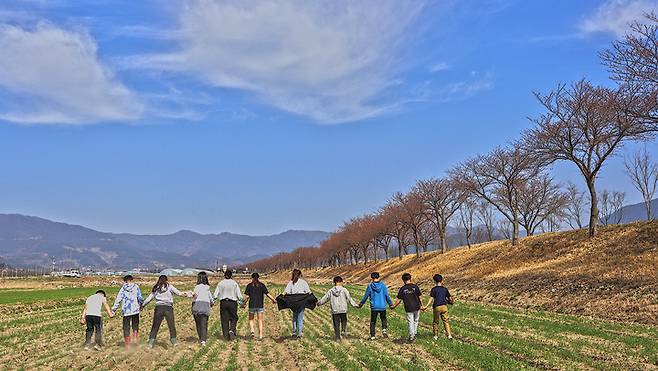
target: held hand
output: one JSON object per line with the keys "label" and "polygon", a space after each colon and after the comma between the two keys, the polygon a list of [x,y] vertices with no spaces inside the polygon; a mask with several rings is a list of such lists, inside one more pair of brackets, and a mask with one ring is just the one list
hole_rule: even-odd
{"label": "held hand", "polygon": [[82,319],[81,317],[79,321],[80,323],[80,324],[84,325],[86,324],[86,320],[83,316]]}

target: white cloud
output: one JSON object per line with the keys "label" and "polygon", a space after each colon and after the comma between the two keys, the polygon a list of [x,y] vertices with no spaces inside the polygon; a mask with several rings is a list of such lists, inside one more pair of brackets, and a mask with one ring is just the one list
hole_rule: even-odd
{"label": "white cloud", "polygon": [[399,82],[398,77],[405,64],[401,57],[401,51],[410,41],[410,27],[424,6],[424,1],[373,0],[353,2],[345,0],[318,2],[287,0],[264,0],[245,3],[240,0],[190,0],[181,10],[179,29],[172,33],[177,39],[179,51],[169,54],[136,56],[123,62],[131,67],[160,69],[192,74],[211,86],[238,89],[256,94],[260,99],[283,110],[328,123],[353,121],[378,115],[397,105],[386,94]]}
{"label": "white cloud", "polygon": [[641,21],[646,13],[658,10],[658,1],[654,0],[608,0],[596,9],[595,13],[585,19],[581,24],[581,30],[587,33],[602,32],[614,33],[617,36],[623,36],[629,29],[629,24],[635,21]]}
{"label": "white cloud", "polygon": [[98,59],[96,42],[85,32],[68,31],[46,23],[41,23],[32,28],[26,28],[0,23],[0,116],[0,120],[33,124],[80,124],[104,121],[121,121],[137,119],[141,116],[143,108],[133,93],[122,84],[115,77]]}
{"label": "white cloud", "polygon": [[429,67],[429,71],[433,73],[434,73],[446,70],[449,68],[448,64],[445,62],[437,62]]}

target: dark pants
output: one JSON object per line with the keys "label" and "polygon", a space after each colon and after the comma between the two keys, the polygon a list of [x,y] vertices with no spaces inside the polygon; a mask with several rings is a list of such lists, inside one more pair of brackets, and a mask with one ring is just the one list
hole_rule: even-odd
{"label": "dark pants", "polygon": [[100,346],[102,346],[102,318],[99,316],[86,315],[85,318],[86,323],[85,340],[85,345],[91,345],[92,336],[95,332],[95,343]]}
{"label": "dark pants", "polygon": [[208,315],[204,314],[193,314],[196,326],[196,330],[200,341],[206,341],[207,339],[208,327]]}
{"label": "dark pants", "polygon": [[176,339],[176,329],[174,319],[174,314],[173,307],[165,305],[160,305],[155,307],[155,309],[152,327],[150,333],[149,339],[156,339],[161,324],[163,319],[166,320],[170,335],[170,339]]}
{"label": "dark pants", "polygon": [[231,300],[225,299],[220,302],[220,317],[223,336],[225,340],[230,340],[229,332],[233,331],[233,334],[236,334],[236,330],[238,318],[237,313],[237,302]]}
{"label": "dark pants", "polygon": [[334,331],[336,340],[340,340],[341,338],[341,333],[344,334],[346,333],[347,321],[347,313],[341,313],[337,314],[332,314],[332,318]]}
{"label": "dark pants", "polygon": [[124,338],[129,337],[131,334],[131,324],[132,326],[132,331],[134,332],[138,332],[139,330],[139,323],[140,319],[139,314],[133,314],[135,315],[125,316],[123,318],[123,332]]}
{"label": "dark pants", "polygon": [[370,326],[370,333],[371,337],[374,337],[376,333],[376,328],[377,316],[380,316],[382,324],[382,329],[385,330],[387,329],[387,322],[386,311],[373,311],[375,310],[371,311]]}

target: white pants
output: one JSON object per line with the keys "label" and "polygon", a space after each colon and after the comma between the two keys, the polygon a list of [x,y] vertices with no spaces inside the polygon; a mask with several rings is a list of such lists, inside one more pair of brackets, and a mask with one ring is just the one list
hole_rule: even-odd
{"label": "white pants", "polygon": [[406,312],[406,316],[408,324],[408,328],[409,336],[411,337],[415,337],[417,333],[418,323],[419,323],[420,311],[416,311],[412,312]]}

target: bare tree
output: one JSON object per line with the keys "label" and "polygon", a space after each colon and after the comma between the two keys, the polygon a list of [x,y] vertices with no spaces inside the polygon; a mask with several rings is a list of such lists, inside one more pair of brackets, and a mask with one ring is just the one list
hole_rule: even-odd
{"label": "bare tree", "polygon": [[621,192],[604,190],[601,194],[598,200],[601,206],[601,214],[599,218],[602,225],[619,224],[623,218],[623,214],[622,210],[626,193]]}
{"label": "bare tree", "polygon": [[435,227],[441,252],[445,253],[447,249],[447,227],[450,220],[460,206],[463,201],[465,194],[457,185],[455,181],[446,178],[440,179],[433,178],[428,180],[422,180],[417,182],[415,189],[421,197],[423,202],[427,220]]}
{"label": "bare tree", "polygon": [[514,245],[518,242],[519,230],[519,193],[523,185],[537,174],[540,170],[534,158],[517,146],[511,148],[498,148],[486,155],[480,155],[459,165],[450,172],[452,176],[464,190],[485,200],[495,207],[512,225],[512,244]]}
{"label": "bare tree", "polygon": [[498,230],[502,233],[505,239],[512,239],[513,229],[511,224],[510,221],[505,218],[501,218],[496,221],[496,226]]}
{"label": "bare tree", "polygon": [[567,222],[571,227],[573,229],[583,229],[582,217],[584,213],[586,205],[585,195],[585,191],[580,191],[576,185],[572,183],[568,183],[566,193],[566,204],[565,209]]}
{"label": "bare tree", "polygon": [[460,224],[464,231],[464,235],[466,243],[469,248],[471,247],[471,238],[473,234],[474,230],[474,218],[475,210],[477,206],[474,200],[468,197],[461,205],[459,209],[459,218]]}
{"label": "bare tree", "polygon": [[408,254],[409,239],[410,233],[410,229],[405,220],[405,214],[402,206],[398,199],[400,197],[394,197],[383,207],[382,211],[386,216],[391,224],[391,234],[395,240],[398,251],[398,256],[400,260],[404,255]]}
{"label": "bare tree", "polygon": [[645,150],[636,152],[632,158],[625,160],[625,165],[626,173],[635,187],[642,195],[648,220],[652,220],[652,201],[656,192],[658,181],[658,164],[652,161],[645,147]]}
{"label": "bare tree", "polygon": [[521,190],[519,198],[520,223],[526,231],[526,235],[530,236],[534,235],[536,228],[541,225],[550,217],[562,213],[562,209],[567,202],[567,198],[558,185],[554,183],[548,175],[544,174],[540,174],[524,184]]}
{"label": "bare tree", "polygon": [[536,127],[524,133],[522,141],[525,148],[533,150],[546,164],[561,160],[573,162],[578,168],[585,179],[590,195],[589,236],[595,236],[598,222],[598,207],[595,182],[604,163],[611,156],[627,141],[637,141],[651,139],[658,128],[655,124],[628,114],[628,100],[624,98],[623,92],[602,87],[594,87],[584,79],[568,87],[563,85],[547,95],[535,94],[547,111],[535,121]]}
{"label": "bare tree", "polygon": [[412,190],[411,192],[404,194],[398,192],[393,197],[394,202],[400,206],[400,219],[407,227],[409,231],[415,247],[417,257],[420,257],[421,253],[422,252],[426,251],[430,241],[430,237],[425,233],[426,231],[425,226],[427,222],[426,214],[424,212],[424,207],[421,195],[417,192]]}

